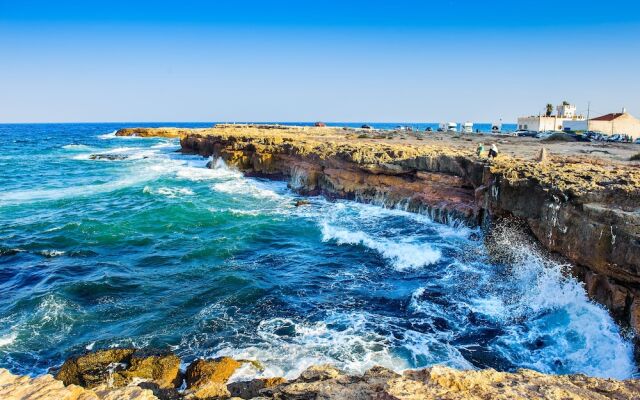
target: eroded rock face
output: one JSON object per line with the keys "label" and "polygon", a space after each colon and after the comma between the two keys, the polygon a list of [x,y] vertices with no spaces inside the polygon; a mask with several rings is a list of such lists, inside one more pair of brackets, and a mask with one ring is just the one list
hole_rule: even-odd
{"label": "eroded rock face", "polygon": [[180,370],[180,359],[172,354],[150,354],[134,349],[106,349],[67,359],[57,374],[55,378],[62,381],[67,385],[74,384],[89,388],[105,385],[112,387],[126,386],[136,378],[156,383],[162,389],[176,386],[181,381]]}

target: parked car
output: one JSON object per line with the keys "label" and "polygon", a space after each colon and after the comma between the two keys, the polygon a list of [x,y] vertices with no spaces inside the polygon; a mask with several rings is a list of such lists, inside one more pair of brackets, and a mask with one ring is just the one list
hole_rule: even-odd
{"label": "parked car", "polygon": [[521,137],[536,137],[537,133],[538,132],[526,130],[518,130],[514,132],[515,135]]}
{"label": "parked car", "polygon": [[606,139],[606,141],[611,142],[618,142],[622,141],[622,136],[618,134],[614,134]]}
{"label": "parked car", "polygon": [[636,144],[640,144],[640,138],[638,138],[633,142]]}
{"label": "parked car", "polygon": [[566,133],[574,139],[579,142],[591,142],[592,140],[591,138],[587,136],[582,134],[572,133]]}

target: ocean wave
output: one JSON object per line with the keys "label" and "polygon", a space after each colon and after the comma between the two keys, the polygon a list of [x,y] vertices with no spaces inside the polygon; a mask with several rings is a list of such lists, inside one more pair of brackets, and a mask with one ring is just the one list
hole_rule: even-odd
{"label": "ocean wave", "polygon": [[109,139],[122,138],[117,136],[116,137],[117,130],[115,130],[109,133],[103,134],[96,136],[100,139]]}
{"label": "ocean wave", "polygon": [[40,251],[36,252],[44,257],[51,258],[64,255],[65,253],[65,251],[55,250],[42,250]]}
{"label": "ocean wave", "polygon": [[88,185],[51,189],[43,189],[21,190],[0,193],[0,206],[5,205],[58,200],[68,198],[92,196],[96,194],[110,192],[141,183],[153,178],[147,175],[141,174],[138,175],[120,179],[111,182],[100,184]]}
{"label": "ocean wave", "polygon": [[272,189],[261,187],[255,182],[244,179],[235,179],[214,184],[211,188],[215,191],[229,194],[240,195],[244,195],[262,199],[278,199],[282,197]]}
{"label": "ocean wave", "polygon": [[[413,292],[409,307],[412,312],[424,315],[426,319],[443,318],[460,337],[486,326],[498,331],[487,345],[491,351],[515,366],[529,368],[550,374],[583,373],[599,377],[626,378],[634,374],[633,349],[630,343],[621,336],[619,329],[605,309],[589,300],[581,284],[571,276],[564,265],[548,257],[529,242],[527,238],[517,231],[506,229],[502,233],[498,232],[494,244],[504,264],[485,264],[483,268],[455,266],[455,275],[441,274],[436,282],[430,282],[435,287],[424,286]],[[439,287],[447,289],[444,295],[449,306],[445,311],[438,300]],[[468,286],[460,290],[465,281]],[[435,299],[430,293],[436,293]]]}
{"label": "ocean wave", "polygon": [[188,188],[160,187],[156,189],[152,189],[150,186],[145,186],[143,190],[144,193],[153,194],[157,194],[162,195],[169,198],[175,198],[183,196],[190,196],[195,194],[194,191]]}
{"label": "ocean wave", "polygon": [[323,241],[335,240],[338,245],[346,244],[357,245],[362,245],[378,252],[385,258],[391,261],[393,266],[398,270],[402,270],[421,267],[435,263],[441,258],[441,251],[432,248],[428,243],[412,243],[399,239],[395,241],[383,238],[374,238],[362,231],[357,231],[336,227],[324,222],[321,228]]}
{"label": "ocean wave", "polygon": [[63,149],[73,151],[85,151],[93,149],[93,147],[87,145],[79,144],[70,144],[62,146]]}

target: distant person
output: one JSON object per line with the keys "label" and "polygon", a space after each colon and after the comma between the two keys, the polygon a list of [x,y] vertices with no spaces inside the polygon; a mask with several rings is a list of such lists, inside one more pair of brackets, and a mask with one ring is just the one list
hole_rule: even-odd
{"label": "distant person", "polygon": [[483,152],[484,152],[484,145],[483,143],[479,143],[477,147],[476,152],[478,157],[481,157]]}
{"label": "distant person", "polygon": [[488,155],[489,158],[494,158],[498,156],[498,150],[496,145],[495,143],[491,145]]}

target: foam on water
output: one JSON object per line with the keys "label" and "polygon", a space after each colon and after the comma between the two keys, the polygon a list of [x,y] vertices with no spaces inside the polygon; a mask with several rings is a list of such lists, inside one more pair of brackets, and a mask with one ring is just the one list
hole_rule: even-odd
{"label": "foam on water", "polygon": [[165,196],[169,198],[175,198],[183,196],[191,196],[195,194],[192,189],[186,188],[160,187],[154,190],[149,186],[145,186],[143,190],[144,193],[153,194],[157,194]]}
{"label": "foam on water", "polygon": [[62,146],[63,149],[73,151],[84,151],[91,150],[94,148],[93,147],[81,144],[68,144],[70,145],[66,145]]}
{"label": "foam on water", "polygon": [[325,223],[322,226],[322,236],[324,241],[333,240],[340,245],[345,244],[358,245],[362,245],[378,252],[384,257],[391,261],[394,267],[399,270],[422,267],[436,262],[440,259],[441,255],[440,251],[433,249],[430,245],[425,243],[417,244],[402,239],[394,240],[390,240],[379,238],[375,239],[361,231],[352,231],[335,227]]}
{"label": "foam on water", "polygon": [[13,332],[2,336],[0,336],[0,347],[8,346],[12,344],[16,339],[17,337],[17,332]]}
{"label": "foam on water", "polygon": [[109,133],[103,134],[96,136],[100,139],[108,139],[125,138],[116,136],[117,130],[115,130]]}

